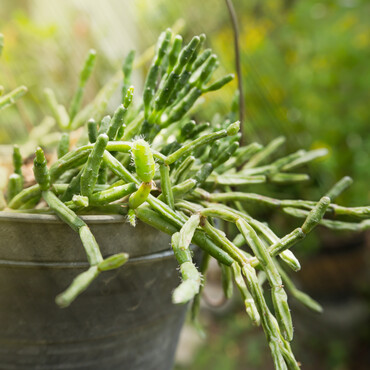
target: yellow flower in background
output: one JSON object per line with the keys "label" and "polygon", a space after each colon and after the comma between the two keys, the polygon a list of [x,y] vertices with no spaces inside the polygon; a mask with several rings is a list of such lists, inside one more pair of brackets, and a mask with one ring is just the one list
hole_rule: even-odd
{"label": "yellow flower in background", "polygon": [[234,59],[233,53],[230,53],[229,49],[232,45],[229,41],[233,39],[233,34],[229,27],[225,27],[221,28],[212,42],[212,45],[217,53],[222,53],[223,57],[229,61],[233,61]]}
{"label": "yellow flower in background", "polygon": [[297,57],[297,51],[292,49],[290,50],[288,50],[285,55],[285,62],[290,65],[294,64],[296,63],[298,58]]}
{"label": "yellow flower in background", "polygon": [[327,69],[327,68],[329,64],[328,59],[324,56],[319,56],[315,58],[314,58],[312,62],[312,67],[316,70],[320,70]]}
{"label": "yellow flower in background", "polygon": [[263,45],[267,33],[269,28],[268,22],[251,22],[247,21],[247,25],[242,32],[240,37],[240,41],[242,49],[248,52],[253,52]]}
{"label": "yellow flower in background", "polygon": [[337,22],[334,25],[334,31],[339,31],[343,32],[347,31],[353,27],[354,25],[358,23],[359,19],[353,14],[350,13],[346,15]]}
{"label": "yellow flower in background", "polygon": [[369,31],[365,31],[355,35],[354,40],[354,46],[359,49],[365,49],[369,47],[370,43],[370,33]]}
{"label": "yellow flower in background", "polygon": [[282,88],[280,86],[276,85],[271,85],[270,83],[269,92],[270,96],[272,100],[273,101],[277,104],[282,103],[284,99],[284,92]]}

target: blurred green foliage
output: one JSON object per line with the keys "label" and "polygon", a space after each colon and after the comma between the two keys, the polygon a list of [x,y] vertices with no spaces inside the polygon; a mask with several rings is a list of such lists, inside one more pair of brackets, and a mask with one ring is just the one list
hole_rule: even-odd
{"label": "blurred green foliage", "polygon": [[[207,346],[201,346],[197,351],[191,366],[192,370],[201,370],[207,368],[214,370],[267,369],[273,368],[273,364],[269,356],[269,350],[264,337],[248,320],[243,319],[245,312],[240,311],[233,314],[222,317],[218,317],[217,320],[212,319],[206,328],[207,336]],[[175,370],[188,370],[190,368],[179,365],[176,365]]]}
{"label": "blurred green foliage", "polygon": [[3,111],[0,122],[0,144],[21,143],[26,141],[29,133],[33,127],[39,125],[43,118],[50,113],[46,106],[43,91],[46,87],[52,88],[56,93],[58,101],[65,104],[69,103],[77,86],[80,68],[88,51],[92,46],[97,48],[99,56],[93,75],[88,84],[84,100],[88,101],[92,99],[103,85],[120,66],[120,61],[107,58],[104,52],[99,51],[99,44],[92,34],[91,30],[92,26],[87,16],[79,13],[77,9],[72,9],[64,27],[59,26],[50,19],[41,22],[34,20],[31,14],[32,1],[3,1],[0,10],[0,29],[5,37],[5,43],[0,65],[0,81],[7,92],[22,84],[27,86],[29,90],[27,94],[13,106]]}
{"label": "blurred green foliage", "polygon": [[[196,350],[191,366],[177,364],[174,370],[202,370],[208,368],[214,370],[272,370],[273,365],[269,356],[269,350],[263,334],[249,322],[244,319],[245,312],[240,310],[228,315],[213,317],[208,317],[206,328],[207,336],[205,343]],[[296,318],[295,339],[294,349],[297,359],[302,362],[307,370],[355,370],[367,369],[369,357],[367,353],[368,339],[366,324],[355,333],[343,332],[339,330],[330,330],[322,324],[319,336],[311,320],[318,321],[318,316],[310,314],[308,310],[299,310]]]}
{"label": "blurred green foliage", "polygon": [[[264,143],[281,134],[288,136],[288,149],[327,147],[330,152],[328,157],[310,168],[316,183],[316,190],[309,190],[309,196],[316,199],[345,174],[355,178],[355,183],[342,198],[354,205],[369,201],[370,162],[369,158],[370,146],[368,96],[367,92],[370,81],[369,65],[370,53],[370,31],[367,20],[370,9],[370,3],[364,0],[319,1],[315,0],[300,1],[287,0],[247,1],[233,0],[239,20],[240,37],[247,117],[245,130],[248,141],[257,140]],[[216,2],[188,0],[173,2],[166,0],[140,0],[142,21],[148,32],[145,39],[157,33],[166,24],[171,24],[178,18],[184,18],[186,26],[184,32],[190,34],[204,32],[208,35],[208,42],[220,57],[222,67],[229,72],[234,70],[234,56],[231,25],[225,2],[221,0]],[[221,95],[213,96],[213,102],[209,107],[218,111],[227,109],[234,85],[223,91]]]}

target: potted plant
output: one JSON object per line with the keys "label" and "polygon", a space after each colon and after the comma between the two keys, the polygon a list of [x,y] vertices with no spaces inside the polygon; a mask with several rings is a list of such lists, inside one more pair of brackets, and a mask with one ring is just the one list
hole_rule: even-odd
{"label": "potted plant", "polygon": [[[264,330],[276,369],[298,369],[299,365],[291,349],[293,330],[287,292],[317,312],[321,306],[294,286],[281,264],[297,271],[301,265],[289,249],[301,240],[319,223],[333,229],[369,229],[369,207],[346,208],[331,202],[345,187],[341,181],[318,201],[287,199],[279,200],[254,192],[240,192],[239,187],[253,184],[297,182],[306,179],[307,175],[291,171],[323,154],[322,151],[300,151],[275,160],[269,158],[282,145],[283,139],[278,138],[265,147],[256,143],[240,146],[239,123],[224,119],[202,124],[191,120],[191,109],[202,94],[219,89],[234,78],[228,75],[214,82],[210,81],[219,61],[209,49],[201,50],[206,36],[195,36],[185,47],[181,37],[166,29],[159,38],[154,58],[146,77],[142,101],[135,106],[132,102],[134,91],[129,82],[135,54],[130,53],[123,64],[122,103],[111,116],[103,116],[109,98],[121,80],[120,74],[105,86],[92,103],[81,109],[82,96],[95,60],[95,52],[90,52],[80,74],[80,83],[68,110],[57,102],[52,90],[46,90],[47,103],[63,133],[57,149],[58,159],[49,164],[41,147],[36,150],[33,168],[36,183],[23,189],[22,160],[18,147],[14,148],[14,174],[9,177],[6,202],[0,215],[0,253],[1,335],[0,364],[19,369],[83,368],[88,369],[170,369],[187,302],[192,301],[191,317],[196,318],[209,259],[214,257],[221,265],[225,290],[228,295],[234,282],[238,288],[250,319]],[[255,207],[277,208],[304,220],[303,224],[285,236],[277,236],[266,223],[249,215]],[[219,220],[228,224],[236,236],[232,239],[221,228]],[[0,108],[12,103],[15,93],[0,98]],[[70,145],[70,133],[76,130],[81,134],[77,145]],[[262,287],[263,280],[268,280],[270,290],[264,293]],[[347,217],[352,221],[333,220],[332,216]],[[272,305],[267,304],[265,296],[271,296]],[[84,262],[81,243],[87,258]],[[200,249],[191,249],[191,242]]]}

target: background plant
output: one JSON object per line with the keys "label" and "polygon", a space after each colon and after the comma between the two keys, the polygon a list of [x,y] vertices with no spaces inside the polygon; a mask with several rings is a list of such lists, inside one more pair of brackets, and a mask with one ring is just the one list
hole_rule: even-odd
{"label": "background plant", "polygon": [[[110,20],[110,27],[100,19],[93,22],[93,17],[98,11],[92,12],[82,11],[83,4],[77,9],[71,2],[62,4],[54,2],[60,9],[53,8],[53,2],[26,0],[27,1],[3,1],[0,11],[0,29],[6,36],[5,46],[0,69],[0,77],[3,85],[9,90],[23,84],[27,85],[29,92],[17,105],[4,111],[0,120],[0,144],[8,144],[16,142],[20,145],[29,142],[32,129],[39,126],[50,110],[43,104],[45,87],[55,90],[57,100],[66,101],[71,99],[74,92],[72,88],[77,85],[76,65],[81,65],[91,46],[98,52],[100,56],[95,66],[95,72],[90,80],[85,92],[85,101],[91,100],[101,88],[114,71],[119,69],[123,57],[135,43],[135,36],[128,37],[120,27],[119,31],[115,30],[118,20]],[[108,6],[104,13],[110,18],[114,10]],[[59,130],[49,122],[49,130],[54,132]],[[134,72],[133,81],[140,80],[138,73]],[[121,18],[127,25],[131,24],[125,17]],[[119,103],[113,97],[112,107]],[[27,147],[26,154],[30,154]],[[35,150],[34,146],[31,151]]]}

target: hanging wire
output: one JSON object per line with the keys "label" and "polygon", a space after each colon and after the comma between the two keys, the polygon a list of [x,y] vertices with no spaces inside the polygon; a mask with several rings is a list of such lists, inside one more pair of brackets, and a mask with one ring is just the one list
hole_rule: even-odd
{"label": "hanging wire", "polygon": [[235,63],[237,77],[238,81],[239,99],[239,117],[242,136],[240,141],[242,146],[244,142],[244,132],[245,110],[245,103],[243,87],[243,83],[240,58],[239,37],[239,32],[238,23],[235,11],[233,4],[231,0],[225,0],[229,13],[232,24],[234,36]]}

